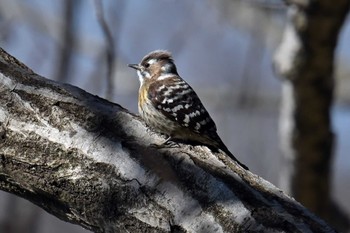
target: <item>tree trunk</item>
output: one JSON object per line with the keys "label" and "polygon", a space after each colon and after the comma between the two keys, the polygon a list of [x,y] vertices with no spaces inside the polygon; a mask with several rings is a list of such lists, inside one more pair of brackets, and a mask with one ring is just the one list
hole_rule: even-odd
{"label": "tree trunk", "polygon": [[330,112],[333,100],[334,80],[333,76],[334,64],[334,54],[339,33],[348,12],[350,4],[349,0],[328,1],[328,0],[307,1],[289,0],[289,21],[286,27],[284,38],[275,58],[275,67],[278,73],[283,77],[280,131],[282,140],[282,150],[286,161],[281,181],[281,186],[296,199],[316,213],[329,221],[339,219],[339,215],[334,216],[334,212],[331,211],[333,204],[331,200],[331,171],[334,137],[331,122]]}
{"label": "tree trunk", "polygon": [[116,104],[111,103],[73,86],[60,84],[40,77],[1,49],[0,54],[0,133],[0,188],[29,200],[59,218],[82,226],[95,232],[282,232],[335,232],[327,224],[268,182],[250,172],[243,169],[223,154],[212,152],[204,146],[192,146],[180,143],[178,147],[158,149],[149,145],[153,143],[159,144],[166,139],[149,130],[139,118]]}

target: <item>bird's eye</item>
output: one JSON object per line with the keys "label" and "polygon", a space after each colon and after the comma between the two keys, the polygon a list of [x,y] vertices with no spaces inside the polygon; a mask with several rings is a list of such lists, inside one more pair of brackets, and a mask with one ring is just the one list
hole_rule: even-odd
{"label": "bird's eye", "polygon": [[147,68],[151,65],[148,63],[146,63],[145,66]]}

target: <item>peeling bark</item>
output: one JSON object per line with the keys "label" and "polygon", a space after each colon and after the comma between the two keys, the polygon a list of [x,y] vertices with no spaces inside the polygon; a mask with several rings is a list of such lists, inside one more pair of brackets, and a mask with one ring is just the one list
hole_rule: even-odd
{"label": "peeling bark", "polygon": [[223,154],[212,152],[204,146],[192,146],[180,143],[178,147],[158,149],[150,147],[151,143],[161,143],[164,138],[148,129],[140,119],[120,106],[92,95],[78,88],[48,80],[37,75],[4,51],[0,49],[0,133],[0,189],[20,196],[34,203],[62,220],[77,224],[95,232],[283,232],[334,232],[333,229],[298,203],[268,182],[240,167]]}

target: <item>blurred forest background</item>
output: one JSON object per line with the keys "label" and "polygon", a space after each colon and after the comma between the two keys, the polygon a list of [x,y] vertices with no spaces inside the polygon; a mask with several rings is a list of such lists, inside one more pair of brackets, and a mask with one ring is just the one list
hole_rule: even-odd
{"label": "blurred forest background", "polygon": [[[0,46],[27,65],[37,73],[47,78],[75,85],[89,92],[111,100],[136,113],[139,82],[135,72],[127,67],[127,63],[138,63],[145,54],[156,49],[165,49],[172,52],[180,75],[191,84],[204,103],[217,125],[219,134],[231,151],[254,172],[279,187],[283,188],[283,158],[280,147],[279,122],[281,91],[281,80],[274,73],[272,67],[273,56],[281,41],[287,17],[287,6],[279,0],[220,0],[216,1],[204,0],[160,0],[156,1],[122,0],[26,0],[0,0]],[[332,169],[331,194],[334,201],[348,217],[350,212],[350,140],[350,22],[348,18],[342,28],[337,47],[335,76],[336,80],[336,93],[335,102],[332,112],[332,124],[336,137]],[[88,232],[79,226],[63,222],[30,203],[14,196],[0,191],[0,232],[13,233],[26,233],[65,232],[80,233]]]}

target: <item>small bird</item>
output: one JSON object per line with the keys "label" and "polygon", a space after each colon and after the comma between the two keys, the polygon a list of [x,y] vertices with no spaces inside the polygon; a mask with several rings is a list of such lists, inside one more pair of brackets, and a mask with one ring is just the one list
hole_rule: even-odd
{"label": "small bird", "polygon": [[180,77],[171,55],[168,51],[160,50],[156,50],[146,55],[142,60],[140,64],[129,64],[128,66],[136,70],[139,78],[140,84],[138,100],[138,109],[141,116],[149,127],[160,133],[167,135],[168,139],[163,143],[165,144],[171,141],[179,140],[202,144],[208,146],[209,148],[223,151],[241,166],[248,170],[246,166],[238,161],[234,156],[227,148],[218,135],[216,125],[205,108],[197,95],[190,85]]}

